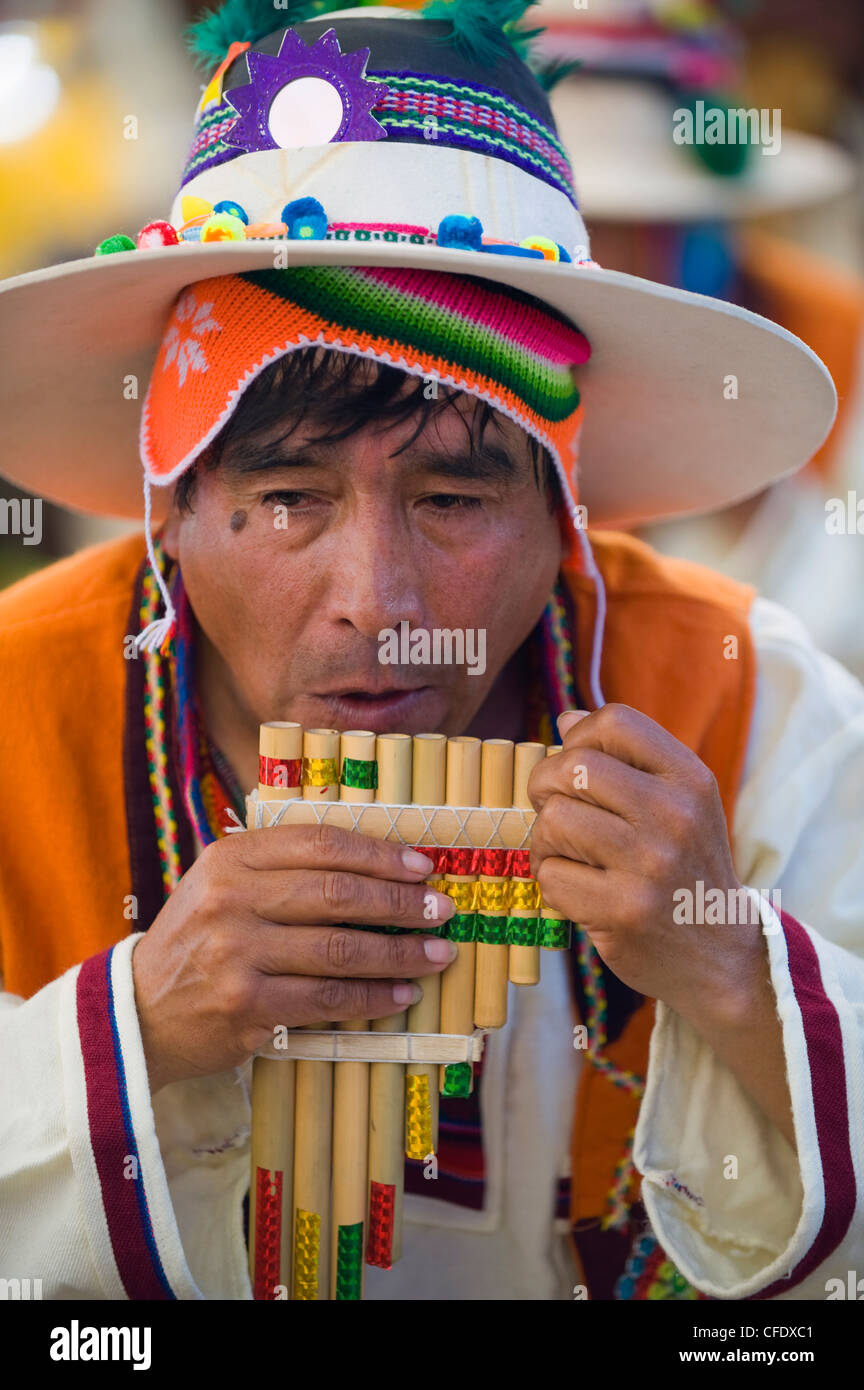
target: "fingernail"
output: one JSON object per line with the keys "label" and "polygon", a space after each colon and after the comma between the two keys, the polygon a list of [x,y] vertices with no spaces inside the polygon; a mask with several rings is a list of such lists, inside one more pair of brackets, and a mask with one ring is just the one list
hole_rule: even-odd
{"label": "fingernail", "polygon": [[422,989],[415,985],[408,983],[399,983],[393,986],[392,992],[394,1004],[404,1007],[416,1003],[422,998]]}
{"label": "fingernail", "polygon": [[572,710],[566,710],[557,718],[557,724],[559,735],[563,738],[570,729],[579,721],[587,717],[588,711]]}
{"label": "fingernail", "polygon": [[428,876],[434,869],[434,864],[432,860],[426,856],[414,850],[406,848],[402,852],[402,862],[409,871],[422,873]]}
{"label": "fingernail", "polygon": [[456,944],[446,939],[440,938],[429,938],[424,941],[424,951],[429,960],[436,963],[448,962],[454,959],[457,953]]}

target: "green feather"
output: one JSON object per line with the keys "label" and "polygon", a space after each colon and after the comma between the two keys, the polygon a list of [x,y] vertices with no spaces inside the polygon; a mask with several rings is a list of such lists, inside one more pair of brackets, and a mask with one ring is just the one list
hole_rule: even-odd
{"label": "green feather", "polygon": [[537,0],[428,0],[419,12],[424,19],[449,21],[453,28],[447,39],[469,60],[479,63],[493,63],[514,49],[524,58],[528,40],[543,30],[530,31],[515,29],[516,23]]}
{"label": "green feather", "polygon": [[[272,0],[226,0],[218,9],[205,11],[184,31],[187,45],[198,66],[211,72],[220,64],[232,42],[254,43],[276,30],[311,19],[323,18],[331,11],[363,7],[377,0],[288,0],[276,10]],[[444,20],[451,24],[451,32],[444,38],[472,62],[490,64],[513,50],[524,61],[530,63],[532,42],[545,30],[518,27],[518,22],[538,0],[428,0],[421,10],[412,12],[430,20]],[[564,64],[551,75],[550,86],[574,66]],[[540,84],[546,86],[546,70],[537,73]]]}
{"label": "green feather", "polygon": [[277,9],[272,0],[226,0],[220,8],[203,12],[185,31],[186,44],[198,65],[209,70],[219,66],[232,42],[246,42],[252,44],[271,33],[306,20],[323,17],[330,11],[364,6],[372,0],[289,0]]}
{"label": "green feather", "polygon": [[541,66],[535,66],[529,63],[539,84],[548,92],[562,80],[580,69],[583,65],[582,60],[577,59],[565,61],[554,61]]}

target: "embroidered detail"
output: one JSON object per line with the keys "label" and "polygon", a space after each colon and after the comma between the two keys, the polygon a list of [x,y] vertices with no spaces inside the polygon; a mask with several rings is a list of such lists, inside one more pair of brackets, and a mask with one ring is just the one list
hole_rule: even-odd
{"label": "embroidered detail", "polygon": [[250,1132],[249,1125],[240,1128],[230,1136],[219,1143],[211,1145],[194,1146],[191,1151],[196,1156],[214,1155],[223,1153],[243,1146],[249,1137]]}
{"label": "embroidered detail", "polygon": [[675,1191],[689,1199],[694,1204],[701,1207],[705,1205],[704,1200],[702,1197],[692,1192],[689,1187],[678,1179],[674,1173],[663,1175],[663,1182],[665,1187]]}
{"label": "embroidered detail", "polygon": [[370,112],[388,93],[388,84],[365,77],[370,48],[342,54],[335,28],[329,29],[308,47],[295,29],[286,30],[277,56],[250,50],[246,56],[250,83],[225,91],[224,98],[238,115],[223,137],[225,144],[250,153],[270,149],[291,148],[347,141],[381,140],[388,133]]}
{"label": "embroidered detail", "polygon": [[184,387],[189,370],[205,372],[209,365],[200,338],[203,333],[221,331],[221,325],[211,317],[213,301],[200,303],[194,289],[189,289],[180,298],[175,308],[172,322],[164,340],[163,373],[176,361],[180,386]]}

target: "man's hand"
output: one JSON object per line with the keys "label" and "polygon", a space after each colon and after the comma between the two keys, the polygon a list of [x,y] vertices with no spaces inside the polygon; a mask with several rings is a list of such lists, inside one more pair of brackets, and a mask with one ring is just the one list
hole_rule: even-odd
{"label": "man's hand", "polygon": [[586,929],[601,957],[620,979],[639,992],[661,1000],[688,1021],[795,1149],[795,1138],[782,1033],[760,923],[720,924],[678,924],[673,917],[676,890],[720,889],[727,904],[742,887],[735,874],[722,805],[714,776],[698,757],[648,717],[624,705],[608,705],[593,713],[568,712],[558,721],[564,748],[535,767],[527,789],[538,814],[532,834],[532,869],[549,904]]}
{"label": "man's hand", "polygon": [[230,836],[209,846],[185,875],[133,953],[135,993],[152,1091],[175,1080],[218,1073],[243,1063],[273,1036],[274,1027],[393,1015],[421,996],[410,980],[442,971],[456,953],[452,942],[420,934],[390,935],[355,930],[344,923],[428,929],[438,926],[454,914],[452,900],[421,882],[434,871],[431,861],[402,846],[328,826],[277,826]]}
{"label": "man's hand", "polygon": [[586,715],[568,712],[562,718],[563,751],[536,766],[528,791],[538,814],[532,834],[532,867],[547,902],[586,929],[601,957],[620,979],[639,992],[662,1000],[686,1016],[710,1003],[714,1012],[728,1009],[730,1020],[745,1001],[748,977],[743,965],[755,966],[763,954],[760,927],[681,925],[673,920],[675,890],[720,889],[724,894],[742,888],[734,871],[724,813],[715,778],[698,757],[650,718],[627,706],[611,704]]}

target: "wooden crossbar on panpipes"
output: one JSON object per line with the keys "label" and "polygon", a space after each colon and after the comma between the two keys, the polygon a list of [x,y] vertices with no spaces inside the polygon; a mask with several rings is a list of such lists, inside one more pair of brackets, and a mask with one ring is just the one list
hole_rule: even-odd
{"label": "wooden crossbar on panpipes", "polygon": [[507,740],[308,729],[292,722],[261,725],[258,789],[247,798],[247,828],[261,830],[278,825],[325,824],[408,845],[425,853],[435,865],[426,885],[453,898],[457,912],[442,926],[426,929],[455,941],[458,955],[443,972],[418,980],[424,996],[404,1013],[370,1022],[360,1019],[299,1029],[276,1028],[272,1045],[256,1054],[253,1065],[250,1207],[250,1273],[255,1299],[336,1300],[362,1298],[364,1264],[390,1269],[400,1255],[405,1160],[431,1160],[437,1146],[438,1098],[469,1096],[485,1032],[506,1024],[508,984],[538,984],[542,949],[567,949],[572,925],[544,903],[529,867],[530,835],[535,816],[526,792],[531,769],[556,748]]}

